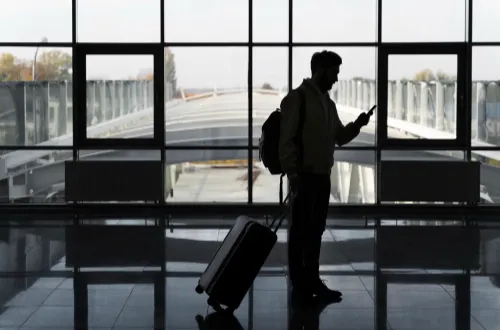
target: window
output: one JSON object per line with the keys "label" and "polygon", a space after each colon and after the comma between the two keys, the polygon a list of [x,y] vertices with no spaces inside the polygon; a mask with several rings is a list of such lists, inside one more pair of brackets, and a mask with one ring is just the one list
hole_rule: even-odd
{"label": "window", "polygon": [[[439,46],[432,44],[418,44],[394,45],[390,44],[382,47],[379,55],[378,78],[379,87],[378,92],[378,112],[377,110],[379,142],[383,147],[395,147],[410,146],[423,148],[456,146],[461,148],[465,147],[465,140],[466,114],[463,103],[465,92],[465,44],[451,44]],[[391,129],[399,130],[400,134],[390,134]]]}
{"label": "window", "polygon": [[288,0],[276,0],[271,2],[264,0],[253,0],[253,42],[288,42]]}
{"label": "window", "polygon": [[265,179],[258,167],[253,163],[253,177],[248,177],[248,149],[237,149],[233,150],[221,149],[211,149],[191,150],[166,150],[166,161],[170,169],[166,179],[170,186],[170,195],[167,199],[167,203],[211,203],[215,202],[226,203],[244,203],[248,201],[248,195],[249,183],[255,185]]}
{"label": "window", "polygon": [[393,0],[382,0],[382,42],[462,42],[466,40],[467,33],[466,28],[466,12],[467,0],[409,0],[405,1]]}
{"label": "window", "polygon": [[166,60],[166,72],[167,88],[172,89],[174,102],[166,102],[166,146],[248,146],[248,49],[241,47],[174,47],[169,49],[173,60]]}
{"label": "window", "polygon": [[64,184],[65,172],[64,161],[73,159],[72,151],[59,149],[55,150],[31,150],[0,150],[6,161],[6,173],[0,178],[1,194],[0,198],[3,203],[65,203],[65,189]]}
{"label": "window", "polygon": [[[51,144],[49,141],[66,135],[72,131],[72,61],[71,50],[66,48],[32,47],[5,47],[0,49],[0,120],[2,124],[0,131],[0,145],[22,146],[35,145],[42,143]],[[72,145],[72,140],[70,136],[61,144],[68,146]]]}
{"label": "window", "polygon": [[107,43],[120,42],[124,43],[147,42],[160,42],[160,0],[109,0],[105,1],[93,0],[78,1],[77,12],[77,38],[78,42],[98,42]]}
{"label": "window", "polygon": [[2,5],[2,18],[0,21],[0,42],[71,42],[72,36],[72,0],[49,0],[45,1],[31,0],[21,0],[19,1],[4,1]]}
{"label": "window", "polygon": [[104,146],[115,147],[121,145],[127,148],[140,146],[144,148],[162,147],[164,143],[164,136],[165,132],[163,104],[164,96],[158,89],[162,84],[162,74],[154,75],[153,72],[162,72],[165,66],[164,53],[163,49],[155,46],[131,47],[127,45],[93,46],[85,45],[77,48],[78,59],[76,68],[78,83],[77,105],[85,108],[80,111],[75,111],[78,115],[76,137],[82,146],[93,147]]}
{"label": "window", "polygon": [[500,10],[500,2],[493,0],[473,0],[473,42],[500,42],[500,34],[497,28],[497,14]]}
{"label": "window", "polygon": [[500,54],[500,47],[477,46],[473,48],[472,59],[472,98],[471,103],[472,117],[471,134],[473,147],[487,147],[498,146],[500,143],[500,88],[498,84],[498,77],[500,73],[500,66],[497,65],[497,59]]}
{"label": "window", "polygon": [[248,42],[248,28],[249,10],[248,0],[220,0],[214,1],[192,0],[188,1],[182,0],[161,0],[165,2],[165,40],[168,42]]}
{"label": "window", "polygon": [[377,11],[377,0],[342,0],[338,1],[320,0],[294,0],[293,5],[293,42],[325,42],[329,43],[342,42],[372,42],[376,41],[377,35],[376,29]]}

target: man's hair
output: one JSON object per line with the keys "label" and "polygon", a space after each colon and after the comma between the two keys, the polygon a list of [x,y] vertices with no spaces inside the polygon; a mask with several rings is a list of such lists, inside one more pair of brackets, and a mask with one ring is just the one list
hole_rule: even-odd
{"label": "man's hair", "polygon": [[314,53],[311,59],[311,71],[313,75],[321,68],[329,68],[334,66],[338,66],[342,64],[342,59],[337,53],[330,51],[323,50],[322,52],[318,52]]}

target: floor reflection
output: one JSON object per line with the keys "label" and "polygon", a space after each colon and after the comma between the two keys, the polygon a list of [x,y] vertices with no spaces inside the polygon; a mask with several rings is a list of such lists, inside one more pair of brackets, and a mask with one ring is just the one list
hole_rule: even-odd
{"label": "floor reflection", "polygon": [[343,291],[343,300],[306,306],[298,304],[289,297],[285,266],[286,232],[279,232],[279,242],[241,306],[232,317],[214,312],[206,303],[207,297],[194,292],[199,274],[210,260],[227,231],[223,230],[190,230],[167,233],[165,242],[167,262],[161,267],[131,265],[127,268],[102,268],[83,269],[77,273],[66,263],[64,235],[61,231],[54,233],[15,228],[0,228],[0,329],[167,329],[171,330],[190,329],[295,329],[440,329],[500,329],[500,291],[498,287],[500,231],[481,230],[479,269],[472,270],[472,275],[463,271],[419,268],[388,272],[375,267],[375,236],[373,230],[330,230],[325,233],[321,260],[323,278],[329,286]]}

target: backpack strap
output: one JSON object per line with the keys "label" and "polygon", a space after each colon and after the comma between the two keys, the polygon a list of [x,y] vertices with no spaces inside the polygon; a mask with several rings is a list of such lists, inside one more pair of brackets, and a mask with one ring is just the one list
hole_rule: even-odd
{"label": "backpack strap", "polygon": [[[300,98],[299,115],[299,120],[296,137],[295,137],[298,150],[297,165],[298,169],[302,168],[303,160],[303,155],[304,151],[303,142],[303,131],[305,119],[306,103],[306,99],[304,91],[299,88],[295,90],[299,93]],[[280,179],[279,200],[281,206],[283,202],[283,177],[285,176],[285,172],[280,175]]]}

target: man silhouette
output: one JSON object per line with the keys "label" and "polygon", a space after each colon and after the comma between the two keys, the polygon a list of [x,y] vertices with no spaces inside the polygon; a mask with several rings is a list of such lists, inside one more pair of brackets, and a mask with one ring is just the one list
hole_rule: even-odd
{"label": "man silhouette", "polygon": [[[338,72],[343,59],[331,50],[314,53],[311,59],[311,78],[304,79],[301,85],[288,93],[281,103],[282,116],[280,134],[279,158],[283,170],[286,174],[295,197],[292,202],[291,223],[289,227],[288,254],[289,277],[293,288],[292,294],[302,299],[310,299],[316,296],[329,299],[337,299],[342,295],[339,291],[331,290],[324,284],[319,275],[319,263],[322,235],[325,228],[331,190],[330,175],[334,160],[334,146],[347,144],[358,135],[362,127],[368,124],[370,115],[362,112],[355,121],[344,126],[339,118],[336,106],[329,96],[328,92],[338,80]],[[299,115],[301,104],[305,107],[302,119],[305,121],[299,125]],[[301,134],[302,147],[297,144],[297,137]]]}

